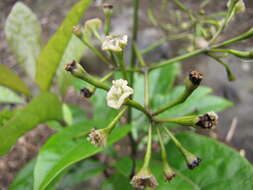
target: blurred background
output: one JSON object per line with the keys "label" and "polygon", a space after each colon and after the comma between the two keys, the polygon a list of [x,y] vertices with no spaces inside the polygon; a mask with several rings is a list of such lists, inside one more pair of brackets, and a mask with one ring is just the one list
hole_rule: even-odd
{"label": "blurred background", "polygon": [[[228,81],[223,67],[205,55],[200,55],[182,62],[182,72],[178,78],[177,83],[182,83],[182,80],[190,70],[196,69],[203,73],[204,77],[203,84],[208,86],[214,89],[214,94],[224,97],[233,102],[234,106],[218,114],[220,118],[217,130],[212,136],[226,143],[245,154],[245,155],[253,164],[253,65],[253,61],[249,61],[241,60],[232,56],[227,56],[226,61],[237,76],[237,80],[233,82]],[[53,133],[52,130],[43,125],[41,125],[20,139],[17,144],[10,153],[0,159],[0,189],[6,189],[18,170],[28,161],[35,156],[39,148],[48,137]],[[29,6],[37,16],[42,26],[43,45],[52,36],[63,20],[68,11],[77,0],[22,0],[25,4]],[[144,47],[164,36],[164,32],[155,28],[146,14],[149,6],[153,6],[155,15],[163,21],[169,20],[170,14],[160,17],[158,9],[162,7],[162,1],[155,1],[141,0],[139,43],[140,47]],[[10,51],[7,45],[4,34],[4,25],[7,17],[12,7],[17,1],[15,0],[0,0],[0,64],[5,64],[17,72],[20,76],[24,76],[23,71],[19,67],[14,56]],[[111,0],[116,9],[116,13],[113,17],[112,26],[112,31],[116,33],[125,33],[130,34],[132,24],[130,19],[132,14],[131,0]],[[220,37],[219,40],[227,39],[246,31],[253,26],[253,0],[245,0],[246,10],[244,13],[238,15]],[[147,55],[147,60],[157,61],[162,58],[168,58],[177,55],[181,49],[189,45],[182,40],[163,43],[161,46]],[[103,19],[103,14],[99,8],[103,0],[98,0],[94,2],[92,7],[88,9],[85,19],[97,17]],[[209,12],[225,10],[227,1],[211,0],[211,3],[206,6],[205,11]],[[253,50],[253,38],[248,40],[234,44],[232,48],[240,50]],[[90,56],[91,63],[88,68],[92,73],[100,74],[104,70],[98,65],[96,58]],[[198,7],[202,0],[182,0],[186,5],[194,10]],[[80,104],[86,103],[76,95],[75,99],[72,98],[73,103]],[[6,107],[11,107],[14,105],[3,105]],[[177,9],[176,5],[173,10]]]}

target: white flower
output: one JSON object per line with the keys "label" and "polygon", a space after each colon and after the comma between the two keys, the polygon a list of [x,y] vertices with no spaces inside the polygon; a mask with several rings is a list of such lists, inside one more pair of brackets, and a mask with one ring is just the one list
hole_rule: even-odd
{"label": "white flower", "polygon": [[125,46],[127,45],[127,41],[128,39],[127,35],[108,35],[110,36],[106,36],[106,37],[102,44],[102,50],[109,50],[113,51],[118,52],[122,51]]}
{"label": "white flower", "polygon": [[113,86],[112,86],[107,94],[107,102],[108,106],[117,109],[119,109],[124,102],[126,98],[128,98],[132,93],[133,95],[133,89],[126,85],[129,83],[125,80],[121,79],[117,80],[115,80],[111,83],[113,83]]}

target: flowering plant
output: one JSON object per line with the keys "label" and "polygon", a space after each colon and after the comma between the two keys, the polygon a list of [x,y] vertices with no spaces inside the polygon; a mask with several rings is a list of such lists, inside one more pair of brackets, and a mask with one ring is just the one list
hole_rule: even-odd
{"label": "flowering plant", "polygon": [[[140,4],[139,0],[133,0],[133,23],[131,36],[124,34],[114,34],[111,22],[115,7],[111,4],[103,4],[104,22],[97,18],[86,21],[83,25],[79,23],[85,10],[92,2],[91,0],[81,0],[72,9],[61,26],[44,48],[40,52],[40,27],[36,17],[28,7],[21,3],[17,3],[8,17],[5,32],[10,47],[17,56],[30,78],[34,81],[35,90],[30,89],[18,76],[5,65],[0,64],[0,81],[1,89],[13,95],[14,91],[24,95],[11,99],[12,103],[21,104],[22,108],[15,111],[7,110],[0,113],[0,154],[2,155],[10,151],[18,138],[41,123],[45,123],[55,131],[40,150],[36,160],[24,167],[10,186],[11,189],[20,189],[24,178],[32,185],[26,188],[37,190],[65,188],[79,184],[97,175],[101,189],[131,189],[135,188],[168,189],[237,189],[252,190],[253,184],[250,180],[253,176],[253,168],[249,162],[235,151],[218,141],[195,133],[202,132],[213,134],[213,130],[219,127],[217,112],[231,106],[231,102],[223,98],[210,95],[211,89],[200,84],[206,78],[199,71],[193,70],[189,71],[182,85],[174,85],[180,71],[180,63],[194,56],[203,55],[210,57],[223,66],[229,82],[236,79],[231,68],[223,59],[226,54],[245,59],[253,59],[253,51],[243,51],[226,48],[232,44],[253,37],[253,28],[228,40],[220,40],[219,37],[234,18],[245,10],[244,0],[229,0],[224,15],[209,15],[203,10],[210,1],[204,1],[199,11],[193,11],[178,0],[174,0],[170,3],[177,8],[180,25],[165,24],[155,16],[155,10],[151,5],[147,11],[149,19],[156,29],[164,31],[165,37],[143,48],[139,44],[138,36]],[[170,59],[151,61],[144,56],[168,40],[188,39],[190,44],[185,53]],[[106,65],[104,73],[90,74],[89,66],[82,61],[83,52],[88,50],[98,58],[100,65]],[[77,95],[90,106],[84,106],[85,112],[78,105],[72,106],[66,99],[71,88],[81,92]],[[15,33],[30,24],[37,31],[25,36]],[[24,43],[29,46],[31,52],[24,52],[20,46]],[[130,50],[130,59],[126,58],[127,46]],[[58,84],[51,88],[55,78]],[[181,132],[180,127],[187,128],[186,132]],[[17,25],[17,13],[21,17]],[[28,18],[26,26],[21,25]],[[27,173],[34,177],[26,178]],[[94,42],[99,43],[98,48]],[[96,154],[103,151],[107,153]],[[122,139],[121,143],[115,143]],[[162,1],[164,5],[167,1]]]}

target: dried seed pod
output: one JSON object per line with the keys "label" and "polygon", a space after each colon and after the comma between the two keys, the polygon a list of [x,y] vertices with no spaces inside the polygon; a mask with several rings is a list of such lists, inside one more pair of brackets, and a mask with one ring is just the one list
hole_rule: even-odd
{"label": "dried seed pod", "polygon": [[80,91],[81,95],[86,98],[90,98],[93,94],[88,88],[82,88]]}
{"label": "dried seed pod", "polygon": [[192,84],[197,86],[200,85],[201,82],[203,78],[203,75],[199,72],[195,70],[194,70],[190,72],[189,75],[189,79],[192,83]]}
{"label": "dried seed pod", "polygon": [[199,116],[199,120],[196,124],[196,126],[198,126],[202,128],[207,129],[215,128],[218,122],[218,115],[214,112],[209,112],[207,113]]}

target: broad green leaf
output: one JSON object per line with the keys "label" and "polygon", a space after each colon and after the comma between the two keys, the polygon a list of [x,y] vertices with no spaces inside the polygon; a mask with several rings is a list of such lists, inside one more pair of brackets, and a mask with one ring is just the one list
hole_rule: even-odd
{"label": "broad green leaf", "polygon": [[1,87],[0,85],[0,103],[11,103],[15,104],[18,103],[22,104],[26,102],[19,96],[15,93],[9,89],[5,87]]}
{"label": "broad green leaf", "polygon": [[[73,164],[81,160],[91,156],[103,150],[103,149],[95,146],[88,142],[85,136],[76,140],[75,137],[88,133],[90,129],[96,127],[96,122],[92,121],[86,121],[85,123],[72,126],[66,128],[60,132],[52,136],[47,142],[41,149],[38,157],[34,173],[35,180],[34,185],[34,190],[41,190],[45,189],[52,180],[61,173],[64,169]],[[127,135],[130,130],[130,126],[117,126],[110,136],[108,144],[110,145],[116,142],[122,138]]]}
{"label": "broad green leaf", "polygon": [[16,56],[17,60],[24,68],[27,73],[31,78],[35,77],[36,64],[38,56],[40,52],[41,36],[41,27],[39,22],[36,16],[31,9],[21,2],[17,2],[13,7],[9,16],[6,21],[5,30],[5,34],[9,45],[11,49]]}
{"label": "broad green leaf", "polygon": [[0,128],[0,137],[1,141],[0,148],[0,156],[9,151],[10,147],[15,144],[17,139],[24,134],[41,123],[52,120],[62,120],[62,104],[54,94],[48,93],[44,93],[34,98],[28,105],[26,105],[23,109],[18,111],[8,122],[6,122],[4,126]]}
{"label": "broad green leaf", "polygon": [[180,72],[180,64],[176,63],[172,64],[170,64],[165,67],[155,70],[150,73],[150,92],[152,96],[155,96],[157,94],[165,94],[169,92],[174,84],[175,80],[177,76]]}
{"label": "broad green leaf", "polygon": [[[201,190],[215,190],[219,189],[230,190],[236,190],[240,189],[247,190],[253,190],[253,184],[252,180],[253,176],[253,168],[251,164],[236,151],[222,143],[208,137],[198,135],[190,132],[180,133],[181,134],[176,135],[179,140],[183,145],[186,148],[193,153],[201,158],[202,160],[201,164],[193,170],[188,170],[182,156],[173,143],[170,142],[167,146],[169,160],[172,166],[177,169],[187,178],[188,178],[193,185],[192,187],[187,189],[192,190],[198,189]],[[173,184],[161,184],[168,189],[175,189]],[[178,183],[178,189],[183,189],[183,187]]]}
{"label": "broad green leaf", "polygon": [[44,48],[39,56],[37,65],[36,76],[36,81],[39,86],[41,90],[48,91],[52,83],[53,78],[62,59],[65,51],[72,37],[72,27],[75,25],[79,24],[80,21],[83,16],[86,9],[92,1],[90,0],[82,0],[73,7],[68,14],[65,19],[63,23],[54,35],[49,41]]}
{"label": "broad green leaf", "polygon": [[68,171],[61,181],[60,186],[59,184],[59,189],[64,189],[69,188],[82,182],[86,181],[91,178],[96,176],[102,173],[105,168],[105,165],[102,163],[98,161],[92,160],[86,160],[79,162],[74,165],[71,167],[70,167]]}
{"label": "broad green leaf", "polygon": [[31,94],[27,86],[19,77],[16,73],[11,70],[6,66],[4,64],[0,64],[0,85],[7,87],[17,92],[23,93],[24,94],[30,96]]}
{"label": "broad green leaf", "polygon": [[84,52],[85,48],[85,45],[75,36],[73,34],[66,48],[57,72],[57,78],[59,89],[62,95],[64,96],[66,91],[69,86],[73,86],[74,81],[77,80],[81,80],[74,77],[69,73],[64,70],[64,65],[74,60],[79,61]]}
{"label": "broad green leaf", "polygon": [[131,173],[132,167],[132,160],[128,157],[124,157],[118,160],[117,161],[114,165],[118,173],[119,173],[126,177],[129,177]]}

